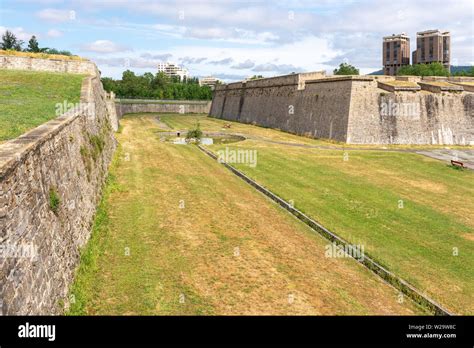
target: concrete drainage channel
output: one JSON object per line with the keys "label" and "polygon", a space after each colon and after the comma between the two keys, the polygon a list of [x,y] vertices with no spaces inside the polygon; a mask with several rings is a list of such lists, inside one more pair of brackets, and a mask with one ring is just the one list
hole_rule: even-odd
{"label": "concrete drainage channel", "polygon": [[[352,258],[360,263],[415,302],[435,315],[453,315],[433,300],[423,294],[411,285],[386,269],[375,261],[369,256],[366,253],[363,258]],[[341,247],[345,250],[352,250],[352,245],[303,213],[278,196],[262,186],[238,170],[227,163],[221,163],[229,170],[278,204],[325,238]],[[207,155],[217,161],[217,156],[213,153],[202,146],[198,144],[198,148]]]}

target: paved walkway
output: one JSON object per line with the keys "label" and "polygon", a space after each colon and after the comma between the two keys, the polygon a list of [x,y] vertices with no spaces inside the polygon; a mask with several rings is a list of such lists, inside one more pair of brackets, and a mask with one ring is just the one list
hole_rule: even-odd
{"label": "paved walkway", "polygon": [[452,160],[463,162],[465,166],[474,171],[474,150],[468,149],[434,149],[432,150],[415,151],[416,153],[430,157],[436,159],[448,162]]}

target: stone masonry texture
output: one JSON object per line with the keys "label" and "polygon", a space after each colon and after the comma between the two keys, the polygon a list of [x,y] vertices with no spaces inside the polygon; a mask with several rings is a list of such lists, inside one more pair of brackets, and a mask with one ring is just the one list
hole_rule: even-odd
{"label": "stone masonry texture", "polygon": [[201,113],[208,114],[211,106],[211,101],[168,101],[149,103],[138,99],[133,101],[122,102],[116,101],[115,104],[117,117],[121,118],[124,114],[133,113],[180,113],[184,114],[191,113]]}
{"label": "stone masonry texture", "polygon": [[[378,81],[394,81],[395,77],[379,76],[337,76],[327,77],[323,74],[305,73],[220,85],[216,87],[209,115],[213,117],[270,127],[297,134],[318,138],[331,139],[342,142],[358,144],[454,144],[465,145],[474,144],[474,94],[467,89],[462,90],[436,93],[424,90],[388,91],[378,87]],[[410,80],[403,77],[396,77],[399,81]],[[430,84],[430,78],[426,78],[425,84]]]}
{"label": "stone masonry texture", "polygon": [[[84,78],[81,94],[81,105],[17,138],[0,145],[0,297],[1,313],[5,315],[40,315],[61,314],[68,302],[68,290],[79,262],[81,248],[85,246],[89,238],[95,213],[108,172],[108,168],[116,146],[114,131],[118,126],[114,103],[103,89],[97,69],[88,62],[82,67],[73,62],[75,68],[66,70],[90,74]],[[35,70],[58,71],[65,68],[64,62],[59,62],[57,67],[52,61],[47,64],[33,64]],[[8,57],[11,66],[19,67],[25,62],[20,58],[18,63],[12,57]]]}

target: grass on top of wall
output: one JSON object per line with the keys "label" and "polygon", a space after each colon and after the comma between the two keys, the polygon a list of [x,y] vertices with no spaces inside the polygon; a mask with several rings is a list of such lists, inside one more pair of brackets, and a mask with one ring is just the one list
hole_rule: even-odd
{"label": "grass on top of wall", "polygon": [[81,86],[84,75],[47,72],[40,72],[17,70],[8,70],[0,69],[0,143],[7,140],[15,138],[28,131],[56,117],[56,104],[73,103],[78,103],[80,99]]}
{"label": "grass on top of wall", "polygon": [[52,54],[42,53],[26,52],[11,50],[0,50],[0,55],[14,56],[19,57],[28,57],[42,59],[46,59],[69,60],[78,60],[83,61],[87,59],[85,59],[79,56],[75,55],[67,56],[68,55]]}

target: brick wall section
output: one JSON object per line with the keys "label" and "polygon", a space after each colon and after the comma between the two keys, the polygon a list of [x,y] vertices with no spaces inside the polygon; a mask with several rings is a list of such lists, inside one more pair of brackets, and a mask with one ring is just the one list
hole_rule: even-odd
{"label": "brick wall section", "polygon": [[[303,87],[297,74],[281,78],[276,78],[234,83],[217,86],[211,106],[210,116],[284,130],[296,134],[335,140],[348,143],[381,144],[474,144],[474,93],[467,91],[433,93],[426,91],[402,91],[388,92],[378,87],[379,77],[361,76],[321,77],[305,80]],[[397,114],[391,109],[387,114],[382,108],[395,105],[405,109]],[[381,80],[395,79],[386,77]],[[294,113],[289,112],[292,106]]]}
{"label": "brick wall section", "polygon": [[138,100],[132,102],[128,100],[125,104],[119,101],[115,102],[116,113],[119,118],[128,113],[194,113],[209,114],[211,106],[211,101],[168,101],[170,102],[163,101],[158,103],[156,102],[145,102]]}
{"label": "brick wall section", "polygon": [[[50,121],[13,140],[0,145],[0,245],[2,254],[0,258],[0,297],[1,313],[6,315],[29,314],[58,314],[62,312],[61,302],[67,303],[67,294],[79,261],[80,250],[88,241],[94,216],[108,172],[108,167],[116,146],[113,132],[112,117],[107,108],[108,100],[98,76],[94,75],[84,78],[80,101],[90,103],[69,111],[60,117]],[[50,207],[50,190],[56,191],[60,201],[56,214]],[[34,252],[19,258],[17,253],[23,245]],[[93,146],[94,141],[101,143],[101,147]]]}

